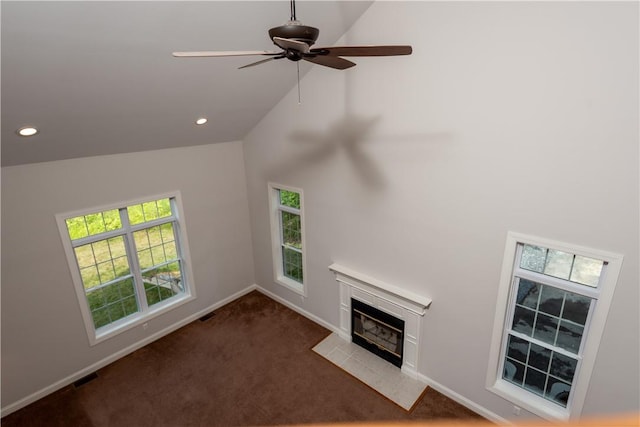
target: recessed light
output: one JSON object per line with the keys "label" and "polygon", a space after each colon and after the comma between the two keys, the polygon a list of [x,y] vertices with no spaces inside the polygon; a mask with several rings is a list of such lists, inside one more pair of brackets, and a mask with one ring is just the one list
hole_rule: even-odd
{"label": "recessed light", "polygon": [[207,123],[208,119],[206,118],[199,118],[195,121],[196,125],[202,125],[206,123]]}
{"label": "recessed light", "polygon": [[35,135],[35,134],[39,133],[38,129],[32,126],[26,126],[22,127],[16,131],[18,135],[26,137]]}

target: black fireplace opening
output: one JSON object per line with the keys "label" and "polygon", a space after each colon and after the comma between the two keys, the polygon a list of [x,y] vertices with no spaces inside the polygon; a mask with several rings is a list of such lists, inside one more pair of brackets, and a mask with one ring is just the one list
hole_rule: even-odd
{"label": "black fireplace opening", "polygon": [[351,326],[352,342],[361,346],[398,367],[402,367],[403,353],[404,329],[405,321],[360,301],[352,298],[351,301]]}

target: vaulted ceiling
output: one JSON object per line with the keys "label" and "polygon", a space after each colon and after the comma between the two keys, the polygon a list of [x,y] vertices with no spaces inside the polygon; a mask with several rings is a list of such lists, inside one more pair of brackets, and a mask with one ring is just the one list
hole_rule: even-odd
{"label": "vaulted ceiling", "polygon": [[[39,1],[1,1],[2,165],[7,166],[99,155],[104,155],[241,140],[297,82],[297,66],[284,59],[241,70],[237,68],[260,59],[255,57],[199,58],[173,58],[171,52],[189,50],[275,50],[266,32],[270,28],[284,24],[290,17],[290,1]],[[321,30],[316,46],[333,45],[370,5],[370,1],[298,1],[296,18]],[[19,137],[15,130],[26,125],[36,125],[40,132],[32,137]],[[302,75],[315,65],[300,61],[300,71]],[[197,126],[193,122],[200,117],[208,117],[208,124]]]}

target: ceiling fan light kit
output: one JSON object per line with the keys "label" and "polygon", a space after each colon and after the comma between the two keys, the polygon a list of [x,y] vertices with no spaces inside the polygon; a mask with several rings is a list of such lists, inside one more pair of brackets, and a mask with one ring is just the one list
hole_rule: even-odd
{"label": "ceiling fan light kit", "polygon": [[174,57],[215,57],[260,55],[268,58],[240,67],[245,68],[265,63],[273,60],[285,58],[296,62],[302,60],[328,67],[341,70],[353,67],[355,63],[341,57],[346,56],[387,56],[408,55],[412,53],[412,47],[408,45],[349,46],[312,48],[319,35],[319,30],[314,27],[304,25],[296,19],[295,8],[295,0],[291,0],[291,18],[283,25],[271,28],[268,32],[271,41],[282,50],[276,52],[266,51],[209,51],[187,52],[173,52]]}

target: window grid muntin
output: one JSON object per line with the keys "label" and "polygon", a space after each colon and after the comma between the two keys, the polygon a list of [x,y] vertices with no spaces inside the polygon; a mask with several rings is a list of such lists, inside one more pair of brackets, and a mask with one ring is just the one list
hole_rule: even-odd
{"label": "window grid muntin", "polygon": [[[574,379],[579,377],[586,340],[582,338],[578,354],[573,354],[561,348],[549,348],[549,344],[512,330],[514,312],[516,305],[517,290],[516,285],[518,278],[524,278],[591,298],[591,302],[588,311],[583,337],[588,336],[588,326],[595,311],[595,306],[599,296],[599,287],[592,287],[552,276],[521,268],[520,264],[524,243],[517,242],[511,277],[510,294],[506,320],[503,329],[501,349],[501,356],[498,360],[498,378],[526,391],[531,391],[504,378],[505,364],[507,357],[508,335],[515,335],[522,339],[549,349],[570,358],[577,360],[566,405],[562,405],[554,400],[532,393],[545,401],[551,402],[566,409],[571,408],[576,383]],[[603,281],[606,274],[607,261],[603,259],[603,266],[600,274],[599,285]],[[559,379],[564,382],[568,381]]]}
{"label": "window grid muntin", "polygon": [[[72,249],[75,253],[76,248],[85,245],[90,245],[118,237],[123,238],[130,273],[125,276],[116,278],[88,289],[84,285],[84,281],[78,261],[76,256],[76,267],[79,271],[84,290],[86,302],[93,320],[95,330],[100,329],[95,324],[94,314],[95,310],[91,310],[88,296],[89,290],[93,291],[104,290],[118,282],[133,278],[134,296],[136,300],[137,311],[127,314],[121,318],[113,320],[100,327],[110,326],[135,313],[146,313],[150,307],[147,302],[146,291],[142,274],[133,237],[134,232],[170,223],[172,224],[178,259],[171,260],[162,264],[178,263],[180,271],[180,277],[183,281],[183,266],[177,229],[176,202],[174,197],[155,200],[155,201],[169,199],[170,215],[143,221],[132,225],[129,220],[128,206],[96,212],[89,213],[65,219],[65,224]],[[104,219],[104,212],[118,211],[121,226],[113,230],[107,230],[105,221],[105,231],[91,235],[87,223],[86,217],[100,215]],[[71,239],[68,220],[82,218],[88,235],[75,239]],[[114,305],[130,297],[128,296],[106,305],[101,308]],[[159,268],[158,264],[144,270],[145,272]],[[181,291],[173,295],[184,294],[186,288],[182,286]],[[145,201],[131,206],[144,206]],[[95,266],[99,278],[99,273],[96,262]],[[163,298],[159,302],[165,301],[170,298]],[[144,294],[145,298],[140,297]]]}
{"label": "window grid muntin", "polygon": [[[139,312],[139,305],[136,296],[135,284],[133,282],[133,277],[129,276],[115,280],[98,288],[94,288],[86,293],[88,306],[96,329],[110,325],[131,315]],[[117,287],[118,298],[110,302],[102,292],[113,286]],[[92,308],[91,296],[98,293],[101,293],[103,304],[95,308]],[[121,284],[131,281],[132,294],[123,295],[121,289]],[[98,315],[100,311],[105,311],[109,321],[100,325]],[[112,314],[116,307],[122,307],[123,316],[118,317]],[[133,302],[135,309],[130,312],[125,305],[126,301]]]}
{"label": "window grid muntin", "polygon": [[[517,368],[518,364],[523,367],[523,373],[521,382],[517,382],[506,376],[506,369],[503,368],[502,378],[507,381],[515,385],[553,402],[560,404],[554,399],[548,396],[549,391],[548,389],[550,378],[569,386],[569,396],[575,378],[577,374],[578,365],[581,359],[579,356],[557,351],[550,346],[540,345],[544,343],[528,341],[528,337],[519,335],[508,334],[506,348],[504,355],[504,361],[510,361]],[[575,363],[571,379],[563,378],[551,372],[554,367],[554,359],[558,355],[573,360]],[[545,370],[537,366],[533,365],[531,361],[532,349],[534,345],[542,348],[542,350],[549,352]],[[527,378],[530,369],[545,376],[544,382],[541,393],[536,390],[526,386]],[[512,338],[518,339],[525,342],[527,346],[525,360],[523,361],[511,356],[511,346]]]}
{"label": "window grid muntin", "polygon": [[[287,277],[300,283],[303,283],[303,279],[304,275],[302,263],[302,252],[296,248],[286,245],[282,245],[282,260],[283,274]],[[293,254],[286,254],[288,250]],[[293,274],[297,271],[298,274]]]}
{"label": "window grid muntin", "polygon": [[[304,270],[302,234],[302,216],[301,209],[287,205],[282,203],[282,191],[298,194],[297,201],[301,206],[301,194],[299,191],[274,188],[276,195],[276,206],[278,217],[278,228],[280,252],[280,262],[281,272],[283,276],[296,282],[302,284],[304,283]],[[285,231],[291,231],[299,236],[300,248],[286,242],[285,235]],[[297,228],[285,227],[284,213],[297,216]],[[295,259],[291,257],[291,253],[299,255],[294,255]]]}
{"label": "window grid muntin", "polygon": [[[533,309],[525,305],[518,303],[517,298],[519,287],[521,282],[519,277],[515,276],[513,281],[512,288],[515,295],[513,302],[513,309],[510,318],[510,324],[509,331],[520,333],[528,339],[533,338],[552,347],[566,350],[558,344],[558,340],[563,323],[578,327],[582,329],[580,344],[576,352],[571,352],[571,350],[566,349],[573,354],[579,354],[584,342],[582,338],[585,334],[589,313],[593,310],[594,299],[585,295],[579,295],[582,297],[589,298],[589,305],[586,311],[585,323],[581,324],[565,317],[564,318],[567,297],[574,292],[558,289],[563,293],[562,304],[559,314],[557,316],[542,310],[540,306],[544,289],[548,287],[553,289],[557,289],[553,286],[544,283],[534,282],[534,284],[539,285],[541,289],[538,293],[536,307]],[[536,338],[536,331],[539,315],[543,315],[551,318],[557,321],[554,334],[553,343],[548,343],[542,339]],[[534,313],[534,319],[531,326],[531,335],[527,335],[515,329],[514,321],[516,312],[518,308]]]}

